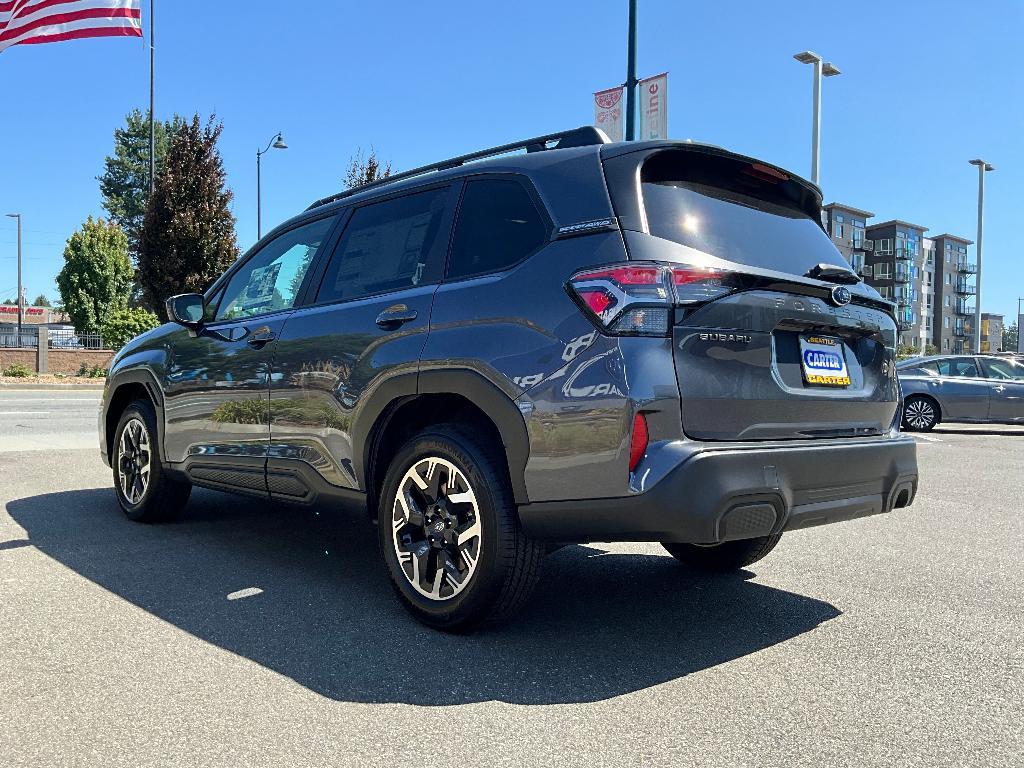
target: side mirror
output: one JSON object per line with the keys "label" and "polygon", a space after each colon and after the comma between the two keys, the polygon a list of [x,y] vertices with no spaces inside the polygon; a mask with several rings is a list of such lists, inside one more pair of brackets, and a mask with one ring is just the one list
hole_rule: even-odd
{"label": "side mirror", "polygon": [[204,314],[204,296],[200,294],[180,294],[166,299],[166,308],[169,319],[192,330],[199,328],[202,323]]}

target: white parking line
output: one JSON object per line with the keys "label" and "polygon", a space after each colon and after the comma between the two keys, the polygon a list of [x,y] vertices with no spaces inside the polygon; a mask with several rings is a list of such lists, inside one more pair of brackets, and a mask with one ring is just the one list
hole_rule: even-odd
{"label": "white parking line", "polygon": [[917,434],[913,436],[917,439],[929,442],[938,443],[945,442],[938,437]]}
{"label": "white parking line", "polygon": [[46,411],[6,411],[0,410],[0,416],[17,415],[46,415],[52,412]]}

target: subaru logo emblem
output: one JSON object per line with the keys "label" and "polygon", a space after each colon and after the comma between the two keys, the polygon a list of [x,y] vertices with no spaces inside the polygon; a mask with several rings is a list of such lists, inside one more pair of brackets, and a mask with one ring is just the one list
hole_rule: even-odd
{"label": "subaru logo emblem", "polygon": [[837,306],[844,306],[850,303],[852,299],[852,295],[849,289],[843,286],[836,286],[831,289],[831,298],[833,303]]}

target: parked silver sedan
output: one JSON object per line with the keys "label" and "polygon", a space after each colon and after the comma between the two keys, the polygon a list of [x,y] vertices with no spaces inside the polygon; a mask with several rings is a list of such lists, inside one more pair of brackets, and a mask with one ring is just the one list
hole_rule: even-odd
{"label": "parked silver sedan", "polygon": [[937,355],[903,360],[896,365],[904,399],[902,424],[906,430],[929,431],[939,422],[1024,424],[1024,362],[1010,358],[991,355]]}

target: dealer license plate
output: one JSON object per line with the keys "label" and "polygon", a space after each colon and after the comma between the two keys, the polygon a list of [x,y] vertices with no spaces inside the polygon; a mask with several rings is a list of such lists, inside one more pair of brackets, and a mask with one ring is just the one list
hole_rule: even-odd
{"label": "dealer license plate", "polygon": [[829,337],[811,335],[813,336],[800,336],[801,364],[804,380],[809,386],[846,387],[851,383],[841,340]]}

